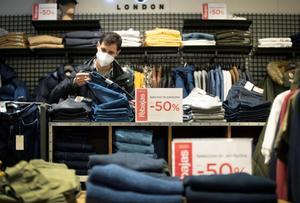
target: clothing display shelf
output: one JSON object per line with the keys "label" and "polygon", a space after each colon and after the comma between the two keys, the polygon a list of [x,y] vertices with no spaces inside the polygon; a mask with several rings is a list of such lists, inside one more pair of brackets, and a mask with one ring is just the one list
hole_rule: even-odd
{"label": "clothing display shelf", "polygon": [[280,48],[260,48],[258,47],[254,49],[254,54],[259,56],[263,55],[267,56],[270,55],[279,56],[284,55],[288,56],[292,55],[293,56],[300,55],[300,47],[296,47]]}
{"label": "clothing display shelf", "polygon": [[36,20],[34,21],[33,19],[32,24],[37,31],[41,31],[56,30],[56,31],[61,30],[94,30],[101,29],[100,21],[98,20],[71,20],[67,21],[61,20]]}
{"label": "clothing display shelf", "polygon": [[[204,122],[178,123],[163,123],[155,122],[151,123],[105,122],[49,122],[48,160],[52,162],[54,161],[53,157],[54,153],[54,141],[56,137],[60,135],[59,131],[68,128],[75,129],[79,129],[83,128],[85,132],[88,132],[95,147],[101,150],[100,154],[109,154],[113,153],[113,133],[117,128],[146,129],[152,129],[154,133],[153,139],[159,139],[159,146],[155,145],[157,151],[158,149],[164,151],[163,155],[158,154],[159,158],[164,158],[168,163],[171,171],[172,165],[172,140],[176,138],[227,138],[250,137],[257,141],[258,136],[265,124],[264,122],[239,122],[205,121]],[[85,182],[87,177],[79,175],[81,182]]]}
{"label": "clothing display shelf", "polygon": [[215,30],[224,29],[231,29],[248,30],[250,26],[252,23],[252,21],[248,20],[210,20],[192,19],[184,19],[183,30],[192,29],[206,30],[211,29]]}
{"label": "clothing display shelf", "polygon": [[215,52],[216,56],[218,53],[225,54],[249,54],[251,51],[252,47],[250,46],[225,46],[217,45],[215,46],[187,46],[182,48],[184,53],[201,53],[214,54]]}

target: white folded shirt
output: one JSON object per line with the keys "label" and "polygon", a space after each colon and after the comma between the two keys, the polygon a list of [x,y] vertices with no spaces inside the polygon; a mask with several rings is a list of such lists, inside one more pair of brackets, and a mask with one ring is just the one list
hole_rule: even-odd
{"label": "white folded shirt", "polygon": [[292,47],[292,43],[271,43],[269,44],[261,44],[257,46],[260,48],[283,48]]}
{"label": "white folded shirt", "polygon": [[258,40],[259,44],[266,43],[281,42],[291,42],[291,38],[263,38]]}
{"label": "white folded shirt", "polygon": [[137,43],[141,42],[141,39],[140,38],[126,37],[121,36],[122,40],[122,41],[127,42],[137,42]]}
{"label": "white folded shirt", "polygon": [[122,47],[138,47],[142,46],[142,43],[132,42],[122,42],[121,48]]}
{"label": "white folded shirt", "polygon": [[126,30],[115,31],[113,31],[123,37],[129,37],[136,38],[140,38],[140,31],[138,31],[131,29]]}
{"label": "white folded shirt", "polygon": [[189,41],[185,41],[181,42],[183,43],[183,46],[212,46],[216,45],[216,41],[214,40],[187,40]]}

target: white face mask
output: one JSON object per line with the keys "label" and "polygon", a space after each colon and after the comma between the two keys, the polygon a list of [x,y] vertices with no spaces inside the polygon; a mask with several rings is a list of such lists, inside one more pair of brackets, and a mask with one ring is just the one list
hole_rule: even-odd
{"label": "white face mask", "polygon": [[109,65],[114,61],[114,57],[107,53],[101,52],[103,51],[98,51],[96,55],[98,61],[101,67],[105,67]]}

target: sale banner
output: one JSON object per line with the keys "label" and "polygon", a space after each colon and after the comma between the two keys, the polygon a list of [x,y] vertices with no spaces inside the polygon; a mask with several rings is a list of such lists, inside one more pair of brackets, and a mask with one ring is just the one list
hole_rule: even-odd
{"label": "sale banner", "polygon": [[55,3],[36,3],[32,5],[32,20],[57,20],[57,4]]}
{"label": "sale banner", "polygon": [[227,19],[227,7],[225,3],[205,3],[203,4],[202,5],[202,11],[203,9],[202,15],[202,19],[206,20],[211,19]]}
{"label": "sale banner", "polygon": [[136,122],[183,122],[182,97],[182,88],[150,88],[148,89],[136,89],[135,95],[136,97],[136,108],[135,110]]}
{"label": "sale banner", "polygon": [[182,178],[185,176],[194,175],[228,174],[243,172],[250,174],[252,174],[252,138],[234,138],[236,139],[218,138],[210,139],[174,139],[172,142],[172,169],[173,175]]}

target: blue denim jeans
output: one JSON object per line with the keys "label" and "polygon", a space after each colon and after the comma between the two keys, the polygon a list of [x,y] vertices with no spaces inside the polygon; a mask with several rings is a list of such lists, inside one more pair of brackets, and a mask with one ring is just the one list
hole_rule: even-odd
{"label": "blue denim jeans", "polygon": [[128,92],[123,89],[117,84],[109,80],[104,77],[99,73],[95,71],[94,71],[90,73],[90,75],[92,82],[93,82],[109,89],[119,93],[126,96],[128,100],[132,100],[134,99]]}
{"label": "blue denim jeans", "polygon": [[187,97],[194,88],[194,79],[193,75],[195,67],[191,65],[192,66],[184,67],[179,67],[172,70],[175,80],[175,87],[178,88],[182,88],[183,90],[183,98]]}
{"label": "blue denim jeans", "polygon": [[181,195],[183,192],[183,185],[181,181],[177,180],[164,180],[143,174],[143,173],[122,167],[114,164],[103,166],[95,166],[91,171],[89,178],[89,182],[96,185],[101,185],[106,186],[113,189],[122,191],[129,191],[146,194],[150,194],[159,195],[157,194],[166,195]]}
{"label": "blue denim jeans", "polygon": [[215,77],[214,70],[210,70],[209,73],[209,89],[211,90],[208,92],[214,96],[216,96],[216,82]]}
{"label": "blue denim jeans", "polygon": [[[37,105],[31,104],[24,107],[20,107],[20,110],[9,113],[0,113],[0,159],[3,163],[3,168],[8,166],[12,166],[22,160],[30,160],[36,158],[40,158],[40,142],[39,119],[39,111]],[[24,150],[16,150],[16,135],[23,135],[24,141]]]}
{"label": "blue denim jeans", "polygon": [[189,40],[197,40],[201,39],[208,40],[215,40],[215,39],[214,35],[206,33],[190,33],[186,34],[182,34],[182,37],[184,41]]}
{"label": "blue denim jeans", "polygon": [[6,86],[2,86],[0,89],[0,101],[14,101],[14,95],[15,87],[12,85],[4,85]]}
{"label": "blue denim jeans", "polygon": [[215,94],[216,92],[215,96],[218,96],[221,100],[221,80],[220,76],[219,71],[220,70],[216,69],[214,71],[215,85],[215,89],[216,87]]}
{"label": "blue denim jeans", "polygon": [[154,145],[152,144],[148,146],[144,145],[132,144],[118,142],[114,142],[115,149],[118,151],[123,152],[136,153],[153,154],[154,152]]}
{"label": "blue denim jeans", "polygon": [[224,76],[222,70],[220,66],[218,66],[218,70],[220,81],[220,100],[223,101],[224,101]]}
{"label": "blue denim jeans", "polygon": [[153,132],[152,130],[136,129],[117,129],[114,134],[114,140],[115,140],[119,142],[134,144],[149,145],[153,144],[152,143]]}

